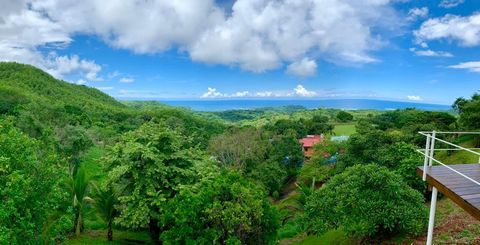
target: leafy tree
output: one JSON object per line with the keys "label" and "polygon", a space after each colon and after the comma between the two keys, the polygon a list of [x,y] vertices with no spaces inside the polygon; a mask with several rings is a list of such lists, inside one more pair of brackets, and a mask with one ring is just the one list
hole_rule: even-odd
{"label": "leafy tree", "polygon": [[271,147],[268,154],[268,158],[272,161],[282,164],[285,168],[289,177],[292,177],[296,175],[298,168],[302,166],[304,156],[303,155],[302,147],[292,131],[287,131],[286,134],[273,136],[270,141]]}
{"label": "leafy tree", "polygon": [[476,93],[469,99],[459,98],[454,102],[453,107],[460,115],[460,124],[466,128],[476,130],[480,128],[480,94]]}
{"label": "leafy tree", "polygon": [[118,206],[119,216],[115,219],[117,223],[123,226],[133,228],[149,227],[153,239],[157,240],[163,226],[160,222],[163,209],[167,201],[175,196],[179,189],[179,185],[191,183],[194,179],[191,168],[194,163],[203,160],[203,154],[194,148],[190,147],[189,139],[161,123],[154,123],[150,122],[142,125],[139,129],[126,133],[117,144],[108,150],[104,160],[111,169],[108,178],[108,184],[120,189],[118,198],[119,202]]}
{"label": "leafy tree", "polygon": [[[458,98],[455,102],[452,107],[460,114],[459,122],[462,127],[471,130],[480,130],[480,94],[476,93],[470,99]],[[476,137],[476,146],[480,146],[480,137]]]}
{"label": "leafy tree", "polygon": [[260,164],[253,169],[251,173],[248,174],[248,177],[253,181],[259,182],[265,186],[271,196],[275,192],[279,192],[285,181],[287,177],[287,172],[284,167],[277,162],[271,161],[267,161],[267,162]]}
{"label": "leafy tree", "polygon": [[333,177],[325,186],[318,190],[307,199],[305,219],[309,232],[320,234],[331,229],[341,228],[350,235],[363,238],[400,233],[411,234],[417,234],[423,230],[427,214],[422,195],[405,184],[400,176],[381,166],[372,164],[363,166],[359,165],[349,168],[344,172]]}
{"label": "leafy tree", "polygon": [[311,120],[307,120],[304,122],[306,126],[307,130],[307,134],[315,134],[332,133],[334,127],[332,124],[328,123],[330,119],[326,116],[318,115],[314,115]]}
{"label": "leafy tree", "polygon": [[[20,132],[10,121],[0,120],[0,198],[1,202],[0,209],[0,240],[12,244],[26,244],[39,242],[40,238],[47,239],[42,233],[46,228],[50,214],[58,208],[57,205],[60,201],[61,193],[58,180],[62,177],[60,168],[56,164],[58,160],[57,155],[49,151],[41,151],[41,146],[38,141],[31,138]],[[42,145],[44,150],[49,148]]]}
{"label": "leafy tree", "polygon": [[167,243],[172,244],[266,244],[274,242],[278,222],[277,212],[270,204],[262,190],[244,178],[238,172],[222,171],[216,177],[205,179],[195,185],[183,187],[179,194],[169,202],[166,212],[166,221],[174,224],[162,234],[162,240]]}
{"label": "leafy tree", "polygon": [[348,122],[353,120],[353,115],[345,111],[341,111],[337,113],[336,117],[339,121],[344,122]]}
{"label": "leafy tree", "polygon": [[209,152],[215,156],[222,166],[231,167],[239,171],[247,173],[251,171],[256,165],[262,162],[266,159],[268,147],[268,142],[260,130],[253,128],[243,128],[241,129],[232,129],[221,135],[216,136],[209,142]]}
{"label": "leafy tree", "polygon": [[96,188],[97,190],[94,201],[95,207],[97,212],[107,225],[107,240],[112,242],[113,238],[113,233],[112,228],[114,219],[118,213],[116,209],[115,210],[115,205],[117,205],[118,201],[116,194],[111,186],[107,187]]}

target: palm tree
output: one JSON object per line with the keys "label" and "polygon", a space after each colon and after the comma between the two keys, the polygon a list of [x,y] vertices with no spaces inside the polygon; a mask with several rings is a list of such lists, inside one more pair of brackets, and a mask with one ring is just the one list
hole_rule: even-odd
{"label": "palm tree", "polygon": [[102,189],[98,187],[96,192],[94,204],[97,212],[101,217],[107,224],[108,229],[107,236],[108,241],[113,241],[113,234],[112,229],[113,219],[116,217],[117,213],[115,206],[117,203],[117,197],[112,187],[106,187]]}
{"label": "palm tree", "polygon": [[77,171],[72,171],[71,178],[69,178],[67,185],[72,195],[74,212],[75,214],[74,225],[74,229],[76,236],[79,236],[83,228],[83,218],[87,204],[93,201],[89,196],[91,184],[90,178],[86,174],[84,168],[80,166],[75,170]]}

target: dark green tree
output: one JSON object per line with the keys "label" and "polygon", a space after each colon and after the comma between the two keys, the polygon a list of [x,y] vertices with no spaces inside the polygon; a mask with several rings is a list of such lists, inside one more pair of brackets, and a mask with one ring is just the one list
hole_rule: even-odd
{"label": "dark green tree", "polygon": [[427,214],[422,195],[405,184],[402,177],[390,171],[386,168],[374,164],[363,166],[359,165],[349,168],[344,172],[335,176],[323,187],[308,198],[305,209],[305,220],[308,232],[322,234],[328,230],[341,228],[350,235],[359,238],[372,238],[400,233],[407,234],[417,234],[422,231],[426,222]]}
{"label": "dark green tree", "polygon": [[353,120],[353,115],[345,111],[341,111],[337,113],[336,118],[341,122],[348,122]]}
{"label": "dark green tree", "polygon": [[175,198],[170,201],[166,212],[166,220],[173,225],[162,234],[162,240],[169,244],[269,244],[274,242],[278,223],[277,211],[272,207],[263,191],[236,172],[228,171],[220,171],[215,177],[206,179],[192,186],[185,186]]}
{"label": "dark green tree", "polygon": [[191,183],[194,179],[191,168],[195,162],[203,160],[204,156],[201,152],[191,146],[190,140],[161,123],[154,123],[148,122],[135,131],[126,133],[117,144],[108,150],[104,159],[110,170],[107,183],[121,190],[118,194],[119,205],[118,203],[119,216],[114,220],[124,227],[136,228],[149,227],[153,239],[157,241],[163,227],[161,220],[163,209],[167,201],[175,196],[179,189],[179,185]]}

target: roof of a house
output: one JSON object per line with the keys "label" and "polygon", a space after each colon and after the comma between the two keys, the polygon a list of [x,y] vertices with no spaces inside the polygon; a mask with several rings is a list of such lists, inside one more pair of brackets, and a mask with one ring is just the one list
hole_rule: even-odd
{"label": "roof of a house", "polygon": [[303,146],[304,147],[312,147],[317,143],[322,142],[324,137],[322,136],[324,135],[308,135],[304,138],[299,140],[299,141]]}

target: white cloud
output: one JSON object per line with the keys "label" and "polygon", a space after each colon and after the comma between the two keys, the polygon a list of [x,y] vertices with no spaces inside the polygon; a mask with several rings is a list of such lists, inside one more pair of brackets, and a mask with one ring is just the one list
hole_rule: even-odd
{"label": "white cloud", "polygon": [[287,68],[286,72],[289,74],[298,75],[296,76],[305,77],[312,76],[316,74],[317,66],[315,60],[311,60],[307,58],[303,58],[302,60],[295,62],[291,63]]}
{"label": "white cloud", "polygon": [[424,22],[418,30],[414,31],[414,35],[415,35],[418,43],[435,40],[444,39],[453,40],[458,42],[464,46],[476,46],[480,44],[480,13],[476,13],[465,17],[447,14],[443,17],[430,19]]}
{"label": "white cloud", "polygon": [[38,46],[48,49],[60,48],[71,43],[70,33],[64,29],[62,25],[49,19],[44,13],[38,12],[28,7],[27,1],[3,1],[0,13],[0,61],[15,61],[34,65],[46,71],[57,78],[62,79],[67,75],[76,74],[83,76],[82,80],[99,81],[103,79],[97,75],[101,71],[101,67],[93,61],[82,59],[75,55],[65,56],[60,56],[53,52],[44,54],[38,50]]}
{"label": "white cloud", "polygon": [[408,95],[407,98],[409,100],[416,101],[420,101],[423,99],[419,96],[413,95]]}
{"label": "white cloud", "polygon": [[447,66],[449,67],[447,68],[460,69],[466,69],[472,72],[480,72],[480,61],[472,61],[470,62],[463,62],[456,65]]}
{"label": "white cloud", "polygon": [[123,77],[121,78],[120,78],[119,82],[122,83],[130,83],[134,82],[134,79],[133,78]]}
{"label": "white cloud", "polygon": [[247,91],[240,91],[242,92],[237,92],[231,95],[231,97],[245,97],[249,96],[250,93]]}
{"label": "white cloud", "polygon": [[41,65],[45,66],[47,72],[58,78],[62,78],[66,75],[75,73],[79,73],[83,75],[87,79],[91,81],[102,81],[104,78],[98,77],[98,73],[101,71],[101,67],[93,61],[81,59],[76,55],[70,56],[57,56],[53,55],[53,57],[50,57]]}
{"label": "white cloud", "polygon": [[[86,0],[82,1],[72,0],[19,0],[2,3],[0,26],[0,55],[9,59],[41,66],[44,58],[38,48],[43,46],[68,45],[72,40],[72,36],[77,34],[96,35],[113,47],[131,50],[139,54],[163,52],[173,48],[189,54],[192,60],[208,63],[236,66],[248,71],[261,72],[281,67],[285,63],[298,62],[307,57],[338,63],[367,63],[377,61],[370,53],[383,45],[382,32],[393,31],[401,25],[396,12],[389,0],[328,0],[324,1],[306,0],[302,1],[238,0],[233,3],[231,10],[222,8],[213,0],[174,0],[170,1],[156,0],[146,1]],[[349,37],[345,39],[345,32]]]}
{"label": "white cloud", "polygon": [[264,91],[260,92],[257,92],[255,95],[258,97],[270,97],[274,96],[274,93],[270,91]]}
{"label": "white cloud", "polygon": [[296,95],[304,97],[312,97],[316,95],[317,93],[313,91],[310,91],[305,88],[301,85],[298,85],[294,90]]}
{"label": "white cloud", "polygon": [[[239,0],[234,3],[231,14],[213,27],[208,29],[195,41],[187,48],[193,60],[217,64],[239,65],[242,69],[260,72],[279,67],[283,61],[301,60],[311,53],[335,62],[360,63],[367,63],[377,61],[368,52],[379,47],[380,41],[377,35],[372,35],[371,30],[377,25],[389,25],[393,30],[395,22],[390,20],[395,14],[386,0],[382,1],[373,0],[360,2],[351,0],[333,0],[320,2],[311,0],[303,1],[277,1]],[[345,38],[345,33],[349,33],[349,38]]]}
{"label": "white cloud", "polygon": [[78,79],[76,83],[75,81],[75,84],[80,85],[84,85],[88,82],[82,79],[79,79],[79,81]]}
{"label": "white cloud", "polygon": [[207,92],[206,92],[200,97],[205,98],[216,98],[223,97],[226,96],[222,93],[218,92],[216,88],[211,88],[209,87]]}
{"label": "white cloud", "polygon": [[115,87],[94,87],[100,90],[107,91],[111,90]]}
{"label": "white cloud", "polygon": [[436,57],[452,57],[454,56],[450,53],[445,51],[435,51],[427,49],[428,50],[418,50],[415,48],[410,48],[410,51],[414,53],[415,55],[419,56]]}
{"label": "white cloud", "polygon": [[439,5],[439,7],[448,8],[452,8],[457,6],[465,2],[463,1],[465,0],[442,0]]}
{"label": "white cloud", "polygon": [[306,88],[301,85],[297,85],[294,89],[285,91],[260,91],[253,93],[248,92],[250,91],[241,91],[230,94],[228,93],[223,93],[214,88],[209,87],[206,92],[201,95],[201,98],[227,98],[250,97],[290,97],[294,96],[305,97],[312,97],[318,95],[317,92],[307,90]]}
{"label": "white cloud", "polygon": [[422,18],[427,17],[429,13],[429,9],[427,7],[423,7],[421,8],[413,8],[409,10],[407,18],[408,20],[413,21],[417,20],[418,18]]}

